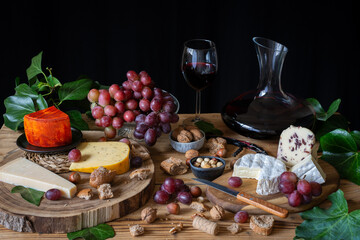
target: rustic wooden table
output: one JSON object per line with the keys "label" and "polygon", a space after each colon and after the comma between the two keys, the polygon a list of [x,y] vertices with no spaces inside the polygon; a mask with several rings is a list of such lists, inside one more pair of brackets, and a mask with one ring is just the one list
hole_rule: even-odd
{"label": "rustic wooden table", "polygon": [[[275,217],[275,224],[272,235],[266,237],[255,234],[249,227],[249,223],[240,224],[243,230],[234,236],[225,228],[233,223],[233,213],[227,212],[225,218],[218,222],[220,226],[220,233],[216,236],[212,236],[197,230],[192,227],[192,221],[190,217],[196,211],[181,203],[181,211],[180,215],[169,215],[166,209],[166,205],[161,205],[157,204],[151,199],[144,207],[151,206],[158,209],[158,218],[154,223],[148,224],[143,223],[140,218],[140,213],[143,207],[133,213],[114,221],[107,223],[114,228],[116,234],[114,239],[127,239],[132,238],[129,232],[129,225],[140,224],[145,228],[145,234],[138,238],[167,239],[244,239],[292,239],[295,235],[295,227],[302,223],[302,219],[299,214],[295,213],[291,214],[285,219]],[[149,148],[152,158],[155,163],[155,191],[159,188],[163,181],[167,176],[161,171],[159,166],[161,161],[171,156],[176,156],[185,159],[183,154],[175,152],[171,147],[168,140],[168,135],[163,134],[155,146]],[[232,131],[226,127],[221,119],[220,114],[204,114],[215,126],[223,131],[226,136],[232,137],[253,142],[261,146],[272,155],[277,155],[272,146],[278,142],[273,140],[260,141],[246,138]],[[28,233],[21,233],[10,230],[0,225],[0,239],[67,239],[66,234],[50,234]],[[2,125],[0,132],[0,161],[12,150],[18,147],[15,142],[20,133],[16,133]],[[344,192],[349,205],[349,212],[360,208],[360,187],[346,180],[340,180],[340,187]],[[199,185],[204,191],[206,187],[192,180],[193,175],[190,170],[188,173],[176,177],[183,179],[187,185]],[[169,231],[172,226],[180,222],[184,224],[184,230],[172,236]],[[228,157],[225,172],[230,171],[229,162],[234,158]],[[191,115],[188,114],[180,114],[180,122]],[[326,207],[330,206],[330,201],[325,201],[319,207]],[[211,202],[206,202],[207,206],[211,206]],[[209,215],[208,211],[205,215]]]}

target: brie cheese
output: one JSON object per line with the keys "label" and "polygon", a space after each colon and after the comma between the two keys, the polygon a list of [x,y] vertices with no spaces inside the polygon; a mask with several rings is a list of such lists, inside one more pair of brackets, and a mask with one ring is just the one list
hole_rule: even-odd
{"label": "brie cheese", "polygon": [[325,173],[320,166],[311,155],[308,155],[304,160],[298,163],[290,169],[290,171],[295,173],[298,177],[300,179],[304,179],[308,181],[309,182],[313,181],[318,183],[320,184],[324,183],[326,179],[326,175]]}

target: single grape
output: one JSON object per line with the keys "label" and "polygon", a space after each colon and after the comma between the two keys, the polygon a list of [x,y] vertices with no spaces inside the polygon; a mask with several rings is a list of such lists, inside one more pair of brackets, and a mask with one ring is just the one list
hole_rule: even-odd
{"label": "single grape", "polygon": [[149,100],[153,97],[153,91],[150,89],[152,88],[150,88],[146,86],[146,87],[143,88],[141,92],[143,97]]}
{"label": "single grape", "polygon": [[119,113],[124,113],[126,110],[125,104],[123,102],[119,101],[120,102],[116,102],[115,105],[114,105],[118,112]]}
{"label": "single grape", "polygon": [[170,113],[166,112],[162,112],[159,114],[159,118],[162,123],[169,123],[171,119],[172,115]]}
{"label": "single grape", "polygon": [[138,100],[142,98],[142,93],[140,92],[134,91],[133,94],[134,99]]}
{"label": "single grape", "polygon": [[175,181],[176,180],[170,177],[169,177],[165,179],[163,185],[164,185],[164,189],[165,189],[167,193],[171,194],[175,192],[176,188]]}
{"label": "single grape", "polygon": [[316,197],[316,196],[320,196],[322,192],[322,187],[319,183],[315,182],[310,182],[311,187],[311,191],[312,195]]}
{"label": "single grape", "polygon": [[138,168],[142,166],[143,161],[141,157],[134,157],[132,158],[131,158],[130,162],[130,166],[133,168]]}
{"label": "single grape", "polygon": [[97,102],[99,97],[99,93],[100,94],[98,90],[96,89],[91,89],[88,94],[87,97],[89,101],[93,103],[93,102]]}
{"label": "single grape", "polygon": [[248,220],[249,216],[248,212],[244,211],[238,211],[234,216],[234,221],[237,223],[244,223]]}
{"label": "single grape", "polygon": [[112,98],[114,98],[115,93],[120,90],[120,86],[117,84],[112,84],[109,88],[109,93]]}
{"label": "single grape", "polygon": [[284,180],[292,182],[295,184],[297,183],[298,179],[298,178],[295,173],[287,171],[283,172],[280,176],[280,182]]}
{"label": "single grape", "polygon": [[151,85],[150,84],[152,81],[150,76],[146,74],[143,74],[140,78],[141,83],[145,86]]}
{"label": "single grape", "polygon": [[130,140],[127,138],[123,138],[118,141],[121,142],[122,142],[130,146],[131,144]]}
{"label": "single grape", "polygon": [[171,132],[171,127],[170,123],[160,123],[160,126],[163,133],[167,134]]}
{"label": "single grape", "polygon": [[102,128],[103,127],[107,127],[111,125],[112,123],[112,118],[109,116],[102,116],[100,120]]}
{"label": "single grape", "polygon": [[127,80],[128,81],[124,81],[122,84],[122,87],[126,90],[131,90],[131,85],[132,87],[131,81]]}
{"label": "single grape", "polygon": [[124,101],[126,97],[124,92],[123,90],[119,90],[114,94],[113,98],[117,101]]}
{"label": "single grape", "polygon": [[137,116],[141,114],[141,112],[139,110],[135,109],[134,111],[133,109],[134,116],[135,114],[135,119],[136,117]]}
{"label": "single grape", "polygon": [[310,195],[302,195],[302,204],[307,204],[311,202],[312,200],[312,194],[308,194]]}
{"label": "single grape", "polygon": [[155,112],[159,112],[161,109],[162,104],[160,100],[156,98],[153,98],[150,103],[150,109]]}
{"label": "single grape", "polygon": [[112,124],[111,124],[115,129],[119,129],[123,127],[124,120],[122,118],[118,117],[114,117],[112,120]]}
{"label": "single grape", "polygon": [[158,138],[162,135],[162,131],[160,126],[155,126],[154,128],[156,132],[156,137]]}
{"label": "single grape", "polygon": [[180,186],[176,191],[177,194],[181,192],[190,192],[190,189],[188,185],[184,184],[185,185]]}
{"label": "single grape", "polygon": [[291,193],[295,190],[295,186],[294,182],[285,180],[284,180],[280,182],[278,188],[279,186],[279,190],[283,193],[285,194],[289,194]]}
{"label": "single grape", "polygon": [[139,76],[138,75],[135,71],[131,70],[129,70],[126,75],[128,79],[128,80],[132,81],[139,80]]}
{"label": "single grape", "polygon": [[297,189],[300,194],[305,195],[309,195],[311,192],[311,186],[309,182],[303,179],[302,179],[298,181],[297,185]]}
{"label": "single grape", "polygon": [[151,112],[151,113],[147,115],[144,122],[150,127],[156,126],[159,122],[159,120],[158,116],[155,112]]}
{"label": "single grape", "polygon": [[179,121],[179,117],[178,114],[172,114],[172,116],[170,122],[171,123],[175,123]]}
{"label": "single grape", "polygon": [[176,106],[174,102],[168,101],[166,102],[165,102],[163,106],[163,110],[168,113],[174,113],[176,110]]}
{"label": "single grape", "polygon": [[158,88],[154,88],[153,92],[154,90],[154,95],[157,96],[158,96],[162,97],[163,93],[162,89]]}
{"label": "single grape", "polygon": [[68,160],[72,162],[77,162],[81,160],[81,151],[78,149],[72,149],[68,154]]}
{"label": "single grape", "polygon": [[125,101],[131,99],[133,95],[133,94],[132,90],[124,90],[125,97],[124,101],[125,99]]}
{"label": "single grape", "polygon": [[184,185],[184,181],[181,179],[175,179],[175,191],[178,192]]}
{"label": "single grape", "polygon": [[149,74],[145,71],[141,71],[139,74],[139,76],[140,78],[145,75],[147,75]]}
{"label": "single grape", "polygon": [[99,119],[95,119],[95,125],[98,127],[102,127],[101,122],[101,120]]}
{"label": "single grape", "polygon": [[105,127],[104,131],[106,138],[111,139],[116,137],[116,129],[112,126],[107,126],[109,127]]}
{"label": "single grape", "polygon": [[170,94],[166,93],[168,94],[164,94],[163,97],[163,101],[166,102],[171,101],[169,102],[174,102],[174,99],[173,98]]}
{"label": "single grape", "polygon": [[178,201],[184,204],[188,204],[187,205],[191,204],[192,200],[192,196],[190,192],[181,192],[179,193],[178,193],[177,197]]}
{"label": "single grape", "polygon": [[134,121],[135,117],[135,115],[131,110],[127,110],[127,112],[126,110],[123,116],[123,118],[126,122],[130,122]]}
{"label": "single grape", "polygon": [[98,104],[101,106],[105,107],[105,106],[110,104],[110,100],[111,98],[109,92],[105,90],[105,91],[100,92],[98,100]]}
{"label": "single grape", "polygon": [[164,191],[160,190],[159,190],[155,193],[154,197],[154,201],[159,204],[167,204],[165,203],[169,200],[170,196],[169,194]]}
{"label": "single grape", "polygon": [[104,107],[104,111],[105,115],[112,117],[116,115],[117,113],[117,108],[115,106],[111,105],[108,105]]}
{"label": "single grape", "polygon": [[146,132],[144,136],[145,143],[149,146],[153,146],[156,142],[157,138],[156,137],[156,131],[154,129],[150,128],[146,131]]}
{"label": "single grape", "polygon": [[139,108],[144,112],[148,112],[150,109],[150,101],[147,99],[141,99],[139,102]]}
{"label": "single grape", "polygon": [[133,110],[135,110],[138,106],[138,102],[134,99],[129,99],[129,100],[125,102],[125,105],[126,109]]}
{"label": "single grape", "polygon": [[143,86],[142,82],[137,80],[135,81],[133,81],[132,84],[132,90],[135,92],[140,92],[142,90]]}
{"label": "single grape", "polygon": [[92,115],[95,119],[101,119],[99,118],[103,117],[104,113],[104,108],[100,106],[98,106],[94,107],[91,111]]}
{"label": "single grape", "polygon": [[136,124],[135,131],[136,131],[142,134],[145,134],[146,132],[149,128],[149,126],[147,125],[143,122],[141,123]]}
{"label": "single grape", "polygon": [[141,133],[137,131],[133,131],[135,132],[133,134],[136,139],[143,139],[144,137],[144,133]]}
{"label": "single grape", "polygon": [[242,179],[239,177],[231,177],[228,179],[228,183],[231,187],[235,187],[236,188],[241,186],[242,184]]}
{"label": "single grape", "polygon": [[144,114],[138,114],[140,115],[136,116],[135,121],[137,124],[140,123],[144,122],[146,117],[146,115]]}
{"label": "single grape", "polygon": [[56,200],[60,199],[61,195],[61,191],[58,189],[50,189],[46,191],[45,196],[47,199],[52,200]]}
{"label": "single grape", "polygon": [[296,207],[300,205],[302,201],[302,197],[300,193],[296,190],[295,191],[289,194],[288,197],[288,204],[293,207]]}

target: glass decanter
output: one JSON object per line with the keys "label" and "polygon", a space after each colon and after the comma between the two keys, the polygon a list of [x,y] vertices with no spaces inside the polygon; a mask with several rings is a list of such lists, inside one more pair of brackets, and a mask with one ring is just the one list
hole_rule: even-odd
{"label": "glass decanter", "polygon": [[281,85],[281,73],[284,60],[288,50],[286,46],[269,39],[254,36],[253,40],[256,49],[260,70],[260,76],[259,83],[256,90],[245,92],[226,104],[222,110],[222,118],[226,125],[233,130],[247,137],[262,139],[279,136],[283,130],[292,125],[310,128],[313,126],[315,113],[311,105],[302,99],[299,99],[290,94],[283,92]]}

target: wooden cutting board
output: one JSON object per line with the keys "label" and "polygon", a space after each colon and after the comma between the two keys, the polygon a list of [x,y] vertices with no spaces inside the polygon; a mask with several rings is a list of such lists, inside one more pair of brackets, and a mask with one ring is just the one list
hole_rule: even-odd
{"label": "wooden cutting board", "polygon": [[[0,218],[1,222],[5,227],[16,231],[23,232],[56,233],[66,233],[80,230],[84,228],[90,227],[122,217],[138,209],[146,203],[152,195],[155,183],[154,176],[154,162],[150,159],[144,162],[142,167],[151,169],[151,174],[148,179],[142,181],[128,178],[132,169],[128,172],[121,175],[117,175],[112,184],[112,189],[114,194],[114,198],[106,200],[99,200],[96,194],[91,201],[75,197],[72,199],[61,199],[57,201],[53,201],[43,198],[39,207],[29,203],[18,194],[13,194],[10,192],[14,185],[4,183],[0,181]],[[13,149],[0,163],[2,165],[23,155],[23,152],[19,149]],[[77,186],[78,191],[87,188],[91,188],[89,184],[89,173],[81,173],[82,180]],[[101,136],[103,136],[103,132],[97,134],[100,136],[94,136],[95,132],[85,133],[84,137],[89,141],[97,139]],[[67,179],[70,173],[58,174]],[[96,189],[92,188],[95,193]]]}
{"label": "wooden cutting board", "polygon": [[[234,188],[229,186],[227,182],[232,175],[232,170],[228,171],[218,178],[213,181],[214,182],[227,187],[233,189],[237,191],[243,191],[254,196],[262,199],[281,207],[286,209],[290,212],[301,212],[311,208],[318,205],[327,198],[327,196],[338,189],[340,177],[335,168],[332,165],[320,159],[318,161],[327,176],[326,181],[322,186],[322,194],[317,197],[313,197],[311,203],[297,207],[291,207],[288,203],[288,199],[283,193],[279,193],[265,196],[263,195],[258,195],[256,192],[257,180],[253,179],[247,179],[243,178],[243,184],[238,188]],[[245,210],[251,214],[267,214],[262,210],[246,204],[227,194],[215,189],[211,187],[207,187],[206,192],[207,197],[213,204],[217,204],[221,206],[225,209],[231,212],[235,213],[241,210]]]}

